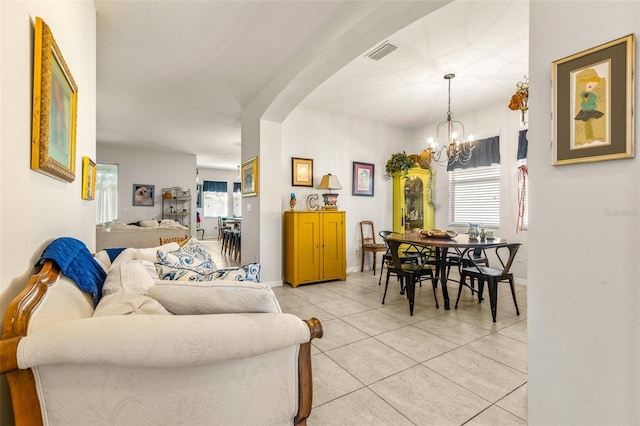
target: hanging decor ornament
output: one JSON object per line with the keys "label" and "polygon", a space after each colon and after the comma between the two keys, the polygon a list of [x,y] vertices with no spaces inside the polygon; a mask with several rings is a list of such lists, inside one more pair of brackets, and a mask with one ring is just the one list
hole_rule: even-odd
{"label": "hanging decor ornament", "polygon": [[509,103],[509,109],[516,111],[518,109],[521,113],[520,122],[521,126],[526,126],[526,113],[528,110],[528,104],[529,84],[528,79],[525,75],[525,81],[519,81],[516,85],[516,92],[512,96]]}

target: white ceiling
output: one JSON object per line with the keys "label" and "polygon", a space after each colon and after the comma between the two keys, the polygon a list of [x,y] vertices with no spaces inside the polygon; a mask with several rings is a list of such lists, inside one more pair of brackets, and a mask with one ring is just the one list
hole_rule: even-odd
{"label": "white ceiling", "polygon": [[[97,20],[97,139],[99,143],[129,144],[145,148],[197,154],[197,166],[235,169],[240,161],[240,111],[320,30],[349,6],[349,1],[126,1],[96,0]],[[528,73],[528,2],[523,0],[504,1],[456,1],[439,9],[388,38],[398,49],[379,61],[369,59],[362,54],[324,83],[304,100],[303,105],[411,129],[445,119],[448,85],[443,74],[456,73],[452,84],[452,110],[454,115],[481,108],[488,103],[503,102],[506,106],[515,86]],[[371,1],[372,9],[381,3]]]}

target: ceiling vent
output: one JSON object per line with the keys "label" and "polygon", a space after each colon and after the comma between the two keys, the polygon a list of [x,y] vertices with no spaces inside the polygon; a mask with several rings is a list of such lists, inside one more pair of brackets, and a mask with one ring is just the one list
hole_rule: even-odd
{"label": "ceiling vent", "polygon": [[386,41],[374,49],[365,56],[369,57],[370,59],[377,60],[381,59],[390,53],[397,49],[397,46],[391,44],[387,41]]}

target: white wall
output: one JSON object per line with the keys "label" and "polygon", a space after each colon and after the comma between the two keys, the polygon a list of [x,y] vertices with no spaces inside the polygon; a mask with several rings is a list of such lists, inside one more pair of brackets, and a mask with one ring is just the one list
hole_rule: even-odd
{"label": "white wall", "polygon": [[[98,143],[97,148],[97,162],[104,163],[118,164],[118,220],[128,223],[155,218],[159,220],[162,219],[162,188],[181,187],[190,189],[192,195],[191,208],[191,234],[195,236],[196,212],[196,156],[189,154],[181,154],[130,148],[125,145]],[[154,206],[150,207],[132,206],[133,184],[144,184],[155,185]]]}
{"label": "white wall", "polygon": [[[512,270],[518,282],[525,285],[527,281],[528,230],[516,233],[516,225],[518,206],[517,152],[519,132],[522,128],[520,124],[520,113],[510,110],[507,99],[491,105],[487,105],[484,109],[473,114],[452,117],[464,124],[466,132],[479,139],[500,135],[501,173],[500,225],[495,231],[496,236],[504,238],[511,242],[519,242],[523,243],[519,251],[523,260],[514,262]],[[449,223],[449,191],[448,187],[449,181],[446,168],[433,162],[432,166],[436,173],[435,182],[436,228],[443,229],[452,229],[458,232],[466,232],[467,227],[455,227]],[[435,136],[435,123],[413,133],[413,152],[419,153],[426,148],[426,137]],[[523,75],[528,71],[523,70]],[[444,114],[442,119],[447,118]],[[516,83],[514,81],[514,92]]]}
{"label": "white wall", "polygon": [[[358,252],[360,244],[359,222],[363,220],[373,220],[376,232],[392,229],[392,181],[384,179],[386,162],[392,153],[411,149],[411,133],[406,130],[342,115],[327,112],[312,108],[300,106],[295,109],[282,124],[281,194],[281,212],[289,209],[290,194],[295,192],[297,201],[296,210],[306,210],[306,197],[311,194],[318,194],[319,198],[317,204],[324,205],[321,194],[326,191],[316,189],[323,175],[329,173],[338,176],[343,189],[338,191],[338,209],[346,211],[347,229],[347,270],[360,270],[360,256]],[[374,164],[374,197],[352,196],[352,165],[354,161]],[[291,185],[291,157],[308,158],[313,159],[313,188],[305,187],[295,187]],[[371,254],[365,257],[365,268],[371,268],[372,262]]]}
{"label": "white wall", "polygon": [[[0,314],[3,319],[8,302],[16,296],[26,283],[34,265],[45,247],[52,239],[63,236],[70,236],[84,241],[92,251],[95,246],[95,202],[81,200],[81,158],[86,155],[95,160],[96,110],[96,20],[94,5],[91,1],[45,2],[19,1],[11,2],[1,1],[0,6],[0,38],[1,42],[0,81],[1,122],[0,129],[0,254]],[[41,17],[48,24],[78,87],[78,116],[76,146],[76,179],[71,183],[60,181],[30,169],[34,24],[36,17]],[[7,381],[2,377],[0,384],[0,425],[13,425]]]}
{"label": "white wall", "polygon": [[[530,95],[529,166],[532,190],[530,194],[529,277],[528,295],[529,425],[640,425],[640,288],[639,281],[640,237],[640,158],[552,167],[551,62],[632,33],[640,34],[640,1],[561,2],[531,1],[530,6]],[[639,44],[636,38],[635,61],[635,147],[637,152],[639,123],[637,108],[639,104],[638,73]]]}

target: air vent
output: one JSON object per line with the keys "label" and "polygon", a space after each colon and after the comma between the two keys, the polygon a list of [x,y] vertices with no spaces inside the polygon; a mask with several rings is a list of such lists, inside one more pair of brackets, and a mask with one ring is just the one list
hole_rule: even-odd
{"label": "air vent", "polygon": [[386,41],[371,51],[366,56],[374,60],[379,60],[387,55],[397,49],[397,46],[391,44],[387,41]]}

